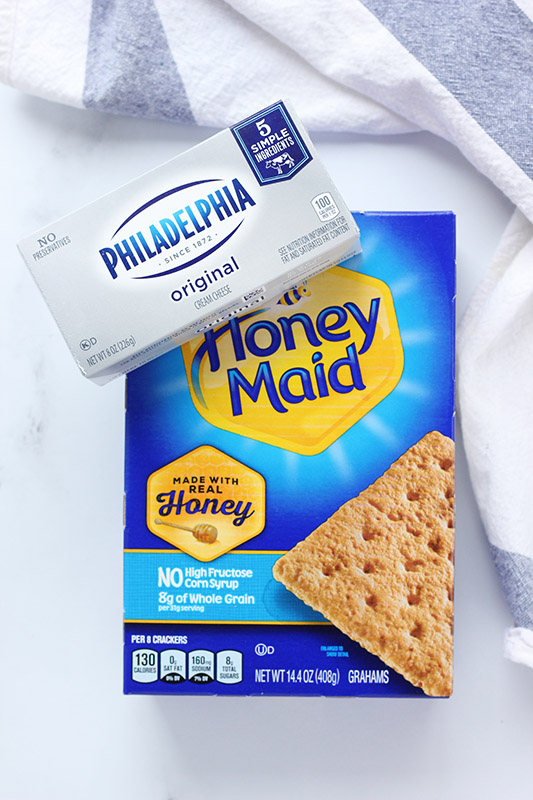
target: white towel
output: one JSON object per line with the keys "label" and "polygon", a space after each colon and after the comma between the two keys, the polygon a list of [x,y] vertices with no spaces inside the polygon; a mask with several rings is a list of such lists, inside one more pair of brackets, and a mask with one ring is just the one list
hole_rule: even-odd
{"label": "white towel", "polygon": [[533,461],[533,196],[533,0],[431,0],[336,0],[226,0],[72,0],[67,4],[44,0],[0,0],[0,78],[15,87],[55,101],[106,111],[223,127],[284,96],[290,96],[309,129],[381,134],[425,129],[450,141],[515,204],[517,209],[493,262],[461,322],[458,342],[460,414],[473,484],[493,554],[516,626],[506,634],[505,655],[533,667],[533,537],[528,504]]}

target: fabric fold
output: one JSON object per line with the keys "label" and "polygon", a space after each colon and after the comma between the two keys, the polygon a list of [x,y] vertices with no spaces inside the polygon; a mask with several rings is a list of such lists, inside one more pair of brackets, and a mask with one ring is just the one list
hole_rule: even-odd
{"label": "fabric fold", "polygon": [[504,653],[505,657],[513,661],[533,668],[533,630],[522,628],[513,628],[506,631],[504,643]]}
{"label": "fabric fold", "polygon": [[533,657],[533,536],[527,510],[528,497],[531,491],[531,472],[533,457],[533,428],[531,421],[533,388],[533,225],[517,210],[507,228],[498,249],[461,322],[458,333],[458,385],[460,418],[472,483],[493,556],[517,631],[529,630],[529,634],[509,632],[503,652],[512,660],[531,665]]}
{"label": "fabric fold", "polygon": [[15,19],[16,3],[12,0],[0,0],[0,82],[9,83],[9,70],[13,49],[13,41],[15,25]]}

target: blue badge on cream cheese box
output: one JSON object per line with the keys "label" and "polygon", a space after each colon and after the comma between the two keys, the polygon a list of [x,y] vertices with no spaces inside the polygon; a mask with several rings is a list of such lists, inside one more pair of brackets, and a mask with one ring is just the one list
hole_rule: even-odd
{"label": "blue badge on cream cheese box", "polygon": [[[379,696],[447,696],[451,690],[453,498],[455,244],[453,214],[355,214],[364,252],[283,292],[270,302],[220,323],[131,374],[127,378],[124,588],[126,693],[218,694],[305,694]],[[363,514],[356,498],[366,498]]]}
{"label": "blue badge on cream cheese box", "polygon": [[230,128],[260,184],[265,184],[288,180],[304,167],[313,157],[303,140],[284,103],[280,102]]}

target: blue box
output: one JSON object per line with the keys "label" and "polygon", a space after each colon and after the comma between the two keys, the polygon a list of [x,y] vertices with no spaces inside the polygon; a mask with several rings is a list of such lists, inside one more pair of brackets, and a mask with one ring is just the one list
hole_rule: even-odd
{"label": "blue box", "polygon": [[[421,689],[345,634],[273,578],[272,569],[277,560],[331,516],[344,503],[369,486],[430,430],[454,438],[455,218],[450,212],[428,213],[354,213],[361,235],[362,253],[284,294],[277,302],[228,321],[127,375],[124,590],[125,622],[125,693],[143,694],[306,695],[426,697]],[[311,248],[313,242],[298,242],[294,247]]]}

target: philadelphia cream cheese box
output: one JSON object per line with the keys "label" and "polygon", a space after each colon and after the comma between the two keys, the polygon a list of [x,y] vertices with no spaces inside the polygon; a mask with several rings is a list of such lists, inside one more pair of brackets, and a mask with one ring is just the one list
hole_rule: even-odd
{"label": "philadelphia cream cheese box", "polygon": [[223,131],[145,175],[26,238],[18,246],[50,308],[82,373],[99,384],[136,368],[205,331],[279,295],[340,260],[359,251],[358,227],[319,159],[308,136],[289,104],[280,101]]}

